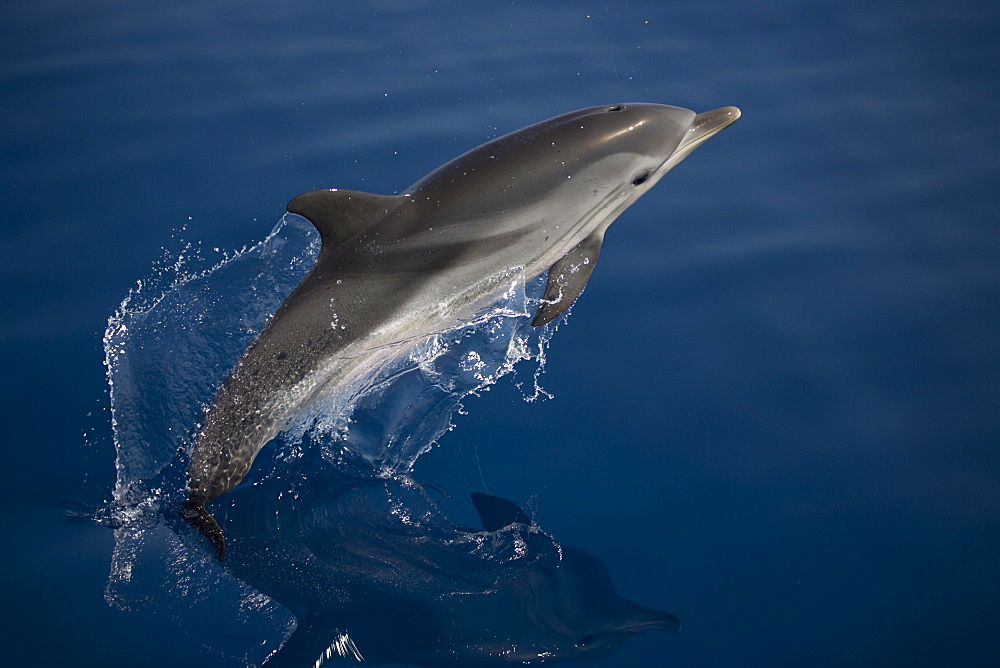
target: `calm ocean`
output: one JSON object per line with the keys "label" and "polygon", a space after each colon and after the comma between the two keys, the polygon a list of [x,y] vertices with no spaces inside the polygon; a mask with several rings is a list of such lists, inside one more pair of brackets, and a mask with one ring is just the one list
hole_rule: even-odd
{"label": "calm ocean", "polygon": [[[1000,6],[995,1],[531,2],[174,0],[5,0],[0,9],[0,306],[6,448],[2,477],[4,666],[243,666],[266,655],[291,620],[287,612],[238,586],[208,559],[183,561],[184,546],[162,525],[108,528],[117,474],[102,338],[109,319],[138,281],[154,286],[180,254],[209,264],[267,237],[292,196],[327,186],[394,194],[444,162],[496,136],[573,109],[620,102],[658,102],[702,111],[735,104],[744,117],[681,164],[611,226],[590,285],[546,349],[538,401],[532,362],[479,396],[467,397],[450,433],[417,466],[431,480],[447,465],[462,473],[446,485],[452,502],[482,490],[521,505],[547,534],[602,561],[622,597],[679,616],[682,634],[637,634],[598,666],[1000,666],[1000,247]],[[182,396],[146,375],[154,406],[198,413]],[[206,358],[192,352],[170,363],[198,367]],[[222,335],[220,345],[235,355],[243,345]],[[355,623],[378,626],[378,608]],[[191,313],[163,324],[188,327]],[[146,347],[154,359],[170,346]],[[140,550],[126,532],[144,535]]]}

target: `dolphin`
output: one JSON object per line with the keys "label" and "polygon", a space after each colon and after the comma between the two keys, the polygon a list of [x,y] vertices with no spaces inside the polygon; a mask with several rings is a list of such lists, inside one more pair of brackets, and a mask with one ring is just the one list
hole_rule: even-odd
{"label": "dolphin", "polygon": [[248,472],[256,454],[321,393],[357,390],[372,371],[405,354],[432,335],[465,324],[497,300],[515,279],[531,279],[549,270],[545,294],[531,324],[539,326],[549,323],[574,303],[593,271],[607,226],[697,147],[739,118],[740,110],[730,106],[703,113],[666,105],[631,103],[591,107],[557,116],[487,142],[432,171],[397,196],[334,189],[309,191],[290,200],[287,211],[307,218],[318,230],[322,245],[314,267],[286,299],[232,369],[215,396],[195,438],[182,517],[210,540],[220,561],[226,553],[222,531],[204,505],[234,488]]}

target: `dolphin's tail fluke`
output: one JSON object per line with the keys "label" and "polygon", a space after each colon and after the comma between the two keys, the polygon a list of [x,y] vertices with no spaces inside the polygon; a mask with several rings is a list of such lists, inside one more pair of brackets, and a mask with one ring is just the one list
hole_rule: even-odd
{"label": "dolphin's tail fluke", "polygon": [[217,560],[222,561],[226,553],[225,539],[221,527],[215,519],[207,510],[204,504],[188,500],[182,504],[180,514],[188,524],[196,529],[208,539],[216,550]]}

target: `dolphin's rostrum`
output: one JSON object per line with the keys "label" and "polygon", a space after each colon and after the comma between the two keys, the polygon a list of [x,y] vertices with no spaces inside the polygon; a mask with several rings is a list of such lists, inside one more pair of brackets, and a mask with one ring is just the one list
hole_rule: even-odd
{"label": "dolphin's rostrum", "polygon": [[248,471],[256,454],[318,394],[333,387],[348,387],[382,364],[407,352],[429,336],[461,324],[495,301],[517,275],[529,280],[549,269],[545,296],[531,324],[544,326],[568,308],[582,291],[594,267],[607,226],[696,147],[740,117],[738,108],[726,107],[700,114],[678,107],[650,104],[618,104],[573,111],[494,139],[441,166],[395,197],[335,189],[306,192],[290,201],[288,211],[311,220],[321,235],[322,247],[313,269],[286,299],[234,367],[216,395],[194,444],[184,518],[210,539],[220,560],[226,554],[223,532],[204,505],[235,487]]}

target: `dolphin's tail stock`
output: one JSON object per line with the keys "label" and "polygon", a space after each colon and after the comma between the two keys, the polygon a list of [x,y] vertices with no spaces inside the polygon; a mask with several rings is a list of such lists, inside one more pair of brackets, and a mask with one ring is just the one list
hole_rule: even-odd
{"label": "dolphin's tail stock", "polygon": [[181,506],[180,513],[185,522],[196,529],[208,539],[215,549],[218,561],[222,561],[226,553],[225,539],[221,527],[212,515],[208,512],[203,503],[187,500]]}

